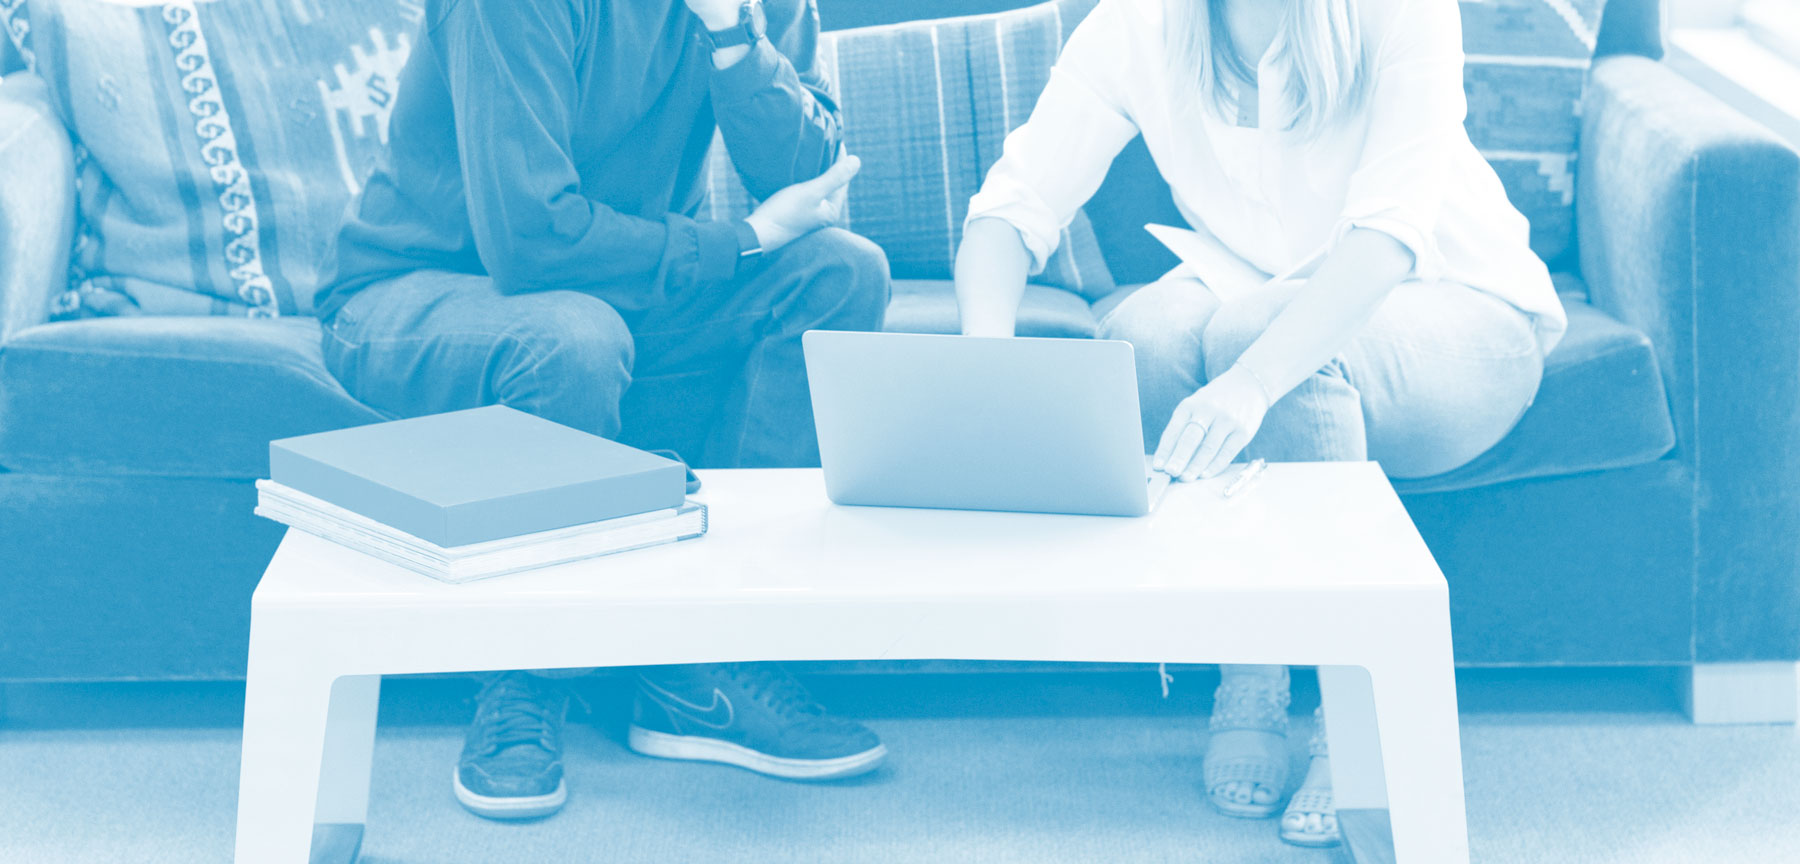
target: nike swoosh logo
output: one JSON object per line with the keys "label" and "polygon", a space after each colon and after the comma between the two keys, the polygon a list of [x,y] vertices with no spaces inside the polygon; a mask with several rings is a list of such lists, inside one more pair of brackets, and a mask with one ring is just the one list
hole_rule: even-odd
{"label": "nike swoosh logo", "polygon": [[718,688],[713,688],[711,705],[703,707],[680,697],[658,686],[647,679],[640,677],[640,683],[648,695],[667,708],[681,712],[685,718],[699,725],[718,730],[723,730],[731,726],[735,718],[735,713],[731,702]]}

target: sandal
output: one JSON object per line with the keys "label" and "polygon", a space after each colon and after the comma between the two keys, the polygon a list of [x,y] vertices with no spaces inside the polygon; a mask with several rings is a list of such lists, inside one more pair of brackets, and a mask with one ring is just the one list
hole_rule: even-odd
{"label": "sandal", "polygon": [[[1209,726],[1210,734],[1203,767],[1203,777],[1208,802],[1222,814],[1238,818],[1256,819],[1272,817],[1280,806],[1287,782],[1289,762],[1286,750],[1287,711],[1290,701],[1287,667],[1280,667],[1280,675],[1226,672],[1217,690]],[[1259,802],[1257,791],[1267,792]]]}
{"label": "sandal", "polygon": [[1309,747],[1312,759],[1305,779],[1290,801],[1281,819],[1279,837],[1286,844],[1310,848],[1327,848],[1339,845],[1341,837],[1332,794],[1328,746],[1322,705],[1315,713],[1315,728]]}

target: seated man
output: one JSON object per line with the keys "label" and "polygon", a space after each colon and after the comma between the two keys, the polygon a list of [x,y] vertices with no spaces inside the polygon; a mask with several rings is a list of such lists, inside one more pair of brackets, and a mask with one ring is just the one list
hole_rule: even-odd
{"label": "seated man", "polygon": [[[709,434],[706,461],[716,466],[789,466],[818,464],[800,339],[808,329],[877,329],[888,301],[888,269],[882,251],[862,238],[830,227],[858,161],[842,157],[838,109],[814,58],[819,19],[810,0],[716,0],[430,1],[416,46],[402,74],[387,158],[351,206],[336,243],[336,271],[317,297],[328,366],[358,400],[400,417],[500,403],[609,438],[620,432],[620,399],[635,377],[673,379],[729,364],[743,373]],[[874,734],[858,724],[827,716],[793,678],[771,663],[641,669],[629,745],[649,755],[730,763],[774,776],[815,780],[869,771],[886,753]],[[458,800],[484,817],[519,818],[552,814],[565,801],[560,736],[568,695],[545,676],[506,672],[485,682],[455,777]],[[743,222],[698,222],[704,157],[716,128],[721,130],[749,191],[763,203]]]}

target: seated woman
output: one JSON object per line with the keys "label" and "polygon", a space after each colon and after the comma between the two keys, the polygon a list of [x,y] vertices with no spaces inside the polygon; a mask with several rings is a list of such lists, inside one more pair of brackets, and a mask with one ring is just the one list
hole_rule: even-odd
{"label": "seated woman", "polygon": [[[1218,273],[1184,266],[1132,294],[1101,319],[1100,336],[1134,344],[1147,442],[1157,468],[1186,481],[1215,476],[1241,455],[1277,461],[1377,460],[1392,477],[1423,477],[1459,468],[1504,438],[1529,405],[1566,320],[1545,266],[1528,248],[1528,226],[1466,134],[1459,4],[1445,0],[1103,0],[1072,34],[1028,122],[1013,133],[970,208],[955,273],[962,328],[967,335],[1011,336],[1027,275],[1039,271],[1077,209],[1094,193],[1123,145],[1141,134],[1188,225],[1229,253]],[[1287,792],[1287,669],[1227,665],[1216,698],[1204,771],[1207,798],[1228,816],[1272,817]],[[1302,845],[1332,845],[1338,836],[1322,733],[1314,736],[1311,768],[1279,824],[1282,839]],[[1247,282],[1242,273],[1284,276]]]}

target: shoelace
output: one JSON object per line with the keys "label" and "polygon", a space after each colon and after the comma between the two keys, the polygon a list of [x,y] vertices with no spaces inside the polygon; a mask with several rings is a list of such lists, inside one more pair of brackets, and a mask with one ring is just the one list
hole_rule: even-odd
{"label": "shoelace", "polygon": [[560,697],[545,693],[512,675],[504,675],[488,683],[478,697],[478,703],[484,707],[487,719],[482,725],[483,734],[482,749],[485,755],[493,755],[515,745],[533,744],[547,751],[554,751],[553,737],[556,725],[559,720]]}
{"label": "shoelace", "polygon": [[724,663],[724,670],[742,685],[752,698],[759,700],[782,716],[788,718],[822,716],[824,710],[797,679],[776,664],[762,663]]}

